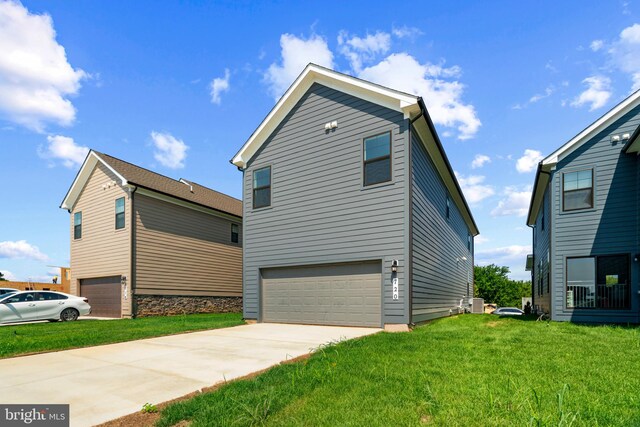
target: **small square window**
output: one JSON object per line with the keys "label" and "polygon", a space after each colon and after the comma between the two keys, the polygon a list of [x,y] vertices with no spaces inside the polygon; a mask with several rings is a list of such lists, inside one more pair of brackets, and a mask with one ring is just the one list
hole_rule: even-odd
{"label": "small square window", "polygon": [[363,162],[363,172],[364,186],[367,186],[389,181],[391,180],[391,136],[390,131],[386,133],[370,137],[364,139]]}
{"label": "small square window", "polygon": [[271,167],[268,166],[263,168],[255,170],[253,173],[253,209],[271,206]]}
{"label": "small square window", "polygon": [[238,243],[239,241],[239,226],[236,224],[231,224],[231,241],[234,243]]}
{"label": "small square window", "polygon": [[115,229],[123,229],[125,226],[125,198],[123,197],[115,200]]}
{"label": "small square window", "polygon": [[74,240],[81,239],[82,237],[82,212],[78,212],[74,213]]}

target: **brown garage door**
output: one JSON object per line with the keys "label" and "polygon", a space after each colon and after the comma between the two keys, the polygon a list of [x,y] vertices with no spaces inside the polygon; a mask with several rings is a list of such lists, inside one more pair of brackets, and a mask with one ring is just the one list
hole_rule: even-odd
{"label": "brown garage door", "polygon": [[352,263],[288,268],[262,269],[262,320],[266,322],[353,326],[368,326],[379,327],[381,323],[381,263]]}
{"label": "brown garage door", "polygon": [[80,280],[80,296],[88,298],[91,309],[92,316],[121,318],[121,299],[120,294],[121,284],[121,280],[120,276],[100,278],[84,279]]}

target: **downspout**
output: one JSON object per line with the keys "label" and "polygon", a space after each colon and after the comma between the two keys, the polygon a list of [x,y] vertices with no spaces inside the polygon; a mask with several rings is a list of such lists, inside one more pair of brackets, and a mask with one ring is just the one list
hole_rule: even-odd
{"label": "downspout", "polygon": [[129,292],[129,296],[131,299],[131,317],[135,319],[137,311],[136,300],[134,297],[136,270],[135,262],[136,260],[136,252],[135,254],[136,243],[135,239],[136,233],[136,219],[134,201],[134,195],[138,187],[136,186],[130,187],[131,209],[131,216],[130,221],[131,231],[130,262]]}

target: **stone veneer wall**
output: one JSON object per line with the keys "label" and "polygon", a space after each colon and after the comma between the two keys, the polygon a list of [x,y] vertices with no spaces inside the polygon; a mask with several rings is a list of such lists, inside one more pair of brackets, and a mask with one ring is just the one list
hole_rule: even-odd
{"label": "stone veneer wall", "polygon": [[221,313],[242,312],[242,297],[225,297],[203,296],[167,296],[145,295],[135,296],[135,317],[160,316],[202,313]]}

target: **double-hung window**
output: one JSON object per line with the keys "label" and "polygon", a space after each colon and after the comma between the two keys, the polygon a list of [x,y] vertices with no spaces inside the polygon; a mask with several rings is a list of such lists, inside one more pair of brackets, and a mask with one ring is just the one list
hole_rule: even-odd
{"label": "double-hung window", "polygon": [[271,167],[267,166],[256,170],[253,173],[253,208],[259,208],[271,206]]}
{"label": "double-hung window", "polygon": [[566,173],[563,174],[563,211],[572,211],[593,208],[593,169]]}
{"label": "double-hung window", "polygon": [[115,204],[115,229],[123,229],[125,226],[125,198],[124,197],[116,199]]}
{"label": "double-hung window", "polygon": [[239,226],[236,224],[231,224],[231,239],[232,243],[238,243],[239,241]]}
{"label": "double-hung window", "polygon": [[382,134],[370,137],[364,138],[363,163],[363,181],[364,186],[368,186],[389,181],[391,181],[391,133],[387,132]]}
{"label": "double-hung window", "polygon": [[82,237],[82,212],[78,212],[74,213],[74,240],[81,239]]}

